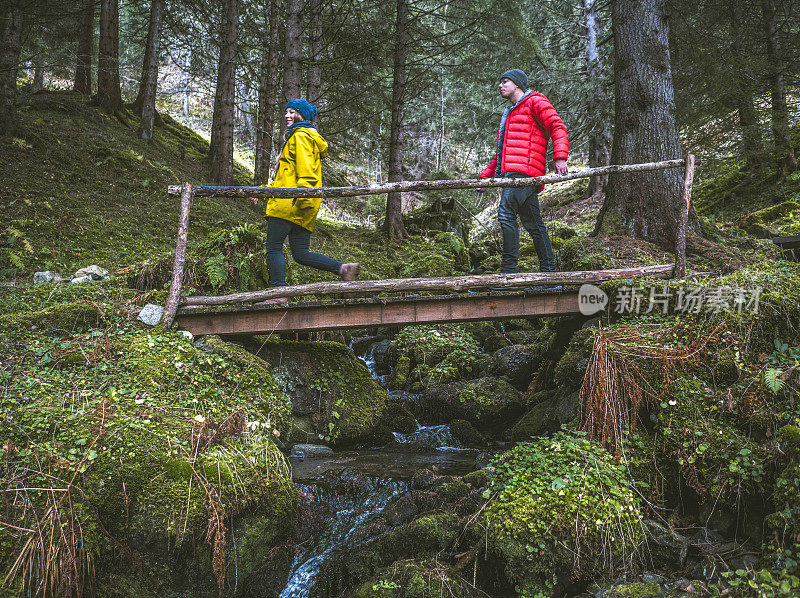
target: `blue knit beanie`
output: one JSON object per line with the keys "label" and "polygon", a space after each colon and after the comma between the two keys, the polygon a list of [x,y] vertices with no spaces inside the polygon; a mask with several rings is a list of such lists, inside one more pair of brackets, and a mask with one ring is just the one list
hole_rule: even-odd
{"label": "blue knit beanie", "polygon": [[527,89],[528,83],[528,79],[526,74],[522,70],[518,69],[512,69],[507,71],[500,76],[500,79],[506,78],[510,80],[515,83],[518,87],[524,91]]}
{"label": "blue knit beanie", "polygon": [[287,102],[284,109],[291,108],[300,113],[305,120],[312,121],[317,117],[318,112],[317,107],[304,99],[292,99]]}

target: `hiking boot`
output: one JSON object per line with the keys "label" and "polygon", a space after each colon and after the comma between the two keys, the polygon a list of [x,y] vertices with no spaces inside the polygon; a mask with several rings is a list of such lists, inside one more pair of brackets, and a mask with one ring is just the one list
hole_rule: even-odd
{"label": "hiking boot", "polygon": [[289,303],[289,298],[283,297],[277,297],[275,298],[267,299],[259,302],[253,303],[253,307],[266,307],[276,305],[285,304]]}
{"label": "hiking boot", "polygon": [[345,263],[340,267],[339,275],[342,281],[353,281],[357,280],[359,275],[360,269],[360,264],[356,263]]}

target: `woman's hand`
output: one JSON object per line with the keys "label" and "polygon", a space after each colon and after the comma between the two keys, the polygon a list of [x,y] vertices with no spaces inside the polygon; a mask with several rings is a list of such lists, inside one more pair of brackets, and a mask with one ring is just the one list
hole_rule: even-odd
{"label": "woman's hand", "polygon": [[254,203],[252,204],[257,205],[259,200],[255,197],[250,197],[252,198],[248,198]]}

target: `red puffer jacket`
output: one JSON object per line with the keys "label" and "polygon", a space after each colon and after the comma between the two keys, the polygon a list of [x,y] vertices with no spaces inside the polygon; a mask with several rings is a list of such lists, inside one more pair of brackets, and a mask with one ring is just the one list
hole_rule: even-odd
{"label": "red puffer jacket", "polygon": [[[500,129],[498,136],[505,132],[502,144],[502,157],[499,172],[497,168],[498,159],[497,155],[479,177],[488,178],[510,171],[518,172],[530,176],[540,176],[546,174],[546,150],[549,137],[553,140],[553,158],[567,160],[569,145],[566,127],[549,101],[543,94],[534,91],[524,95],[516,105],[508,109],[504,115],[505,127]],[[547,137],[543,134],[542,129],[547,133]]]}

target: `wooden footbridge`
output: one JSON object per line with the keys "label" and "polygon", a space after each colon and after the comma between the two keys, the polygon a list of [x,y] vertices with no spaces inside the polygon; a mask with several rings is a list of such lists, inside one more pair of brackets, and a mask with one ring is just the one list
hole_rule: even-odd
{"label": "wooden footbridge", "polygon": [[[549,183],[612,173],[657,170],[686,166],[686,174],[675,264],[596,271],[475,275],[455,277],[375,280],[315,283],[221,296],[187,297],[180,294],[185,263],[189,214],[194,197],[295,197],[296,188],[175,186],[168,189],[171,195],[181,194],[181,213],[171,289],[162,323],[168,327],[175,321],[179,328],[196,334],[236,335],[275,332],[303,332],[379,326],[488,320],[572,314],[580,313],[579,286],[617,279],[628,279],[641,276],[664,278],[685,274],[685,232],[695,160],[690,154],[686,160],[588,169],[562,175],[554,174],[526,179],[486,179],[480,180],[405,182],[359,187],[303,189],[303,196],[341,197],[398,191],[515,186]],[[296,302],[262,304],[266,300],[292,297],[302,299]]]}

